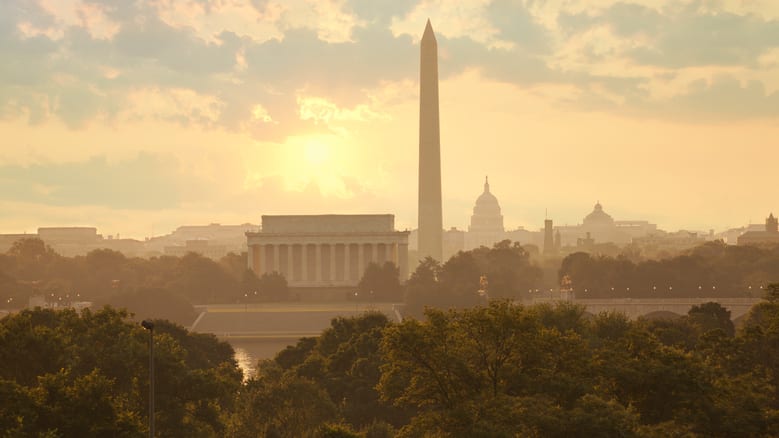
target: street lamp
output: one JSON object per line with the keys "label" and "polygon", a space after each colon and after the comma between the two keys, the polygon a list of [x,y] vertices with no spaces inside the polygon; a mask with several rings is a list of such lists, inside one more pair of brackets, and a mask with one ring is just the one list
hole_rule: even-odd
{"label": "street lamp", "polygon": [[154,370],[153,347],[153,343],[154,323],[149,320],[143,320],[140,325],[145,329],[149,331],[149,374],[150,378],[149,395],[149,437],[154,438]]}

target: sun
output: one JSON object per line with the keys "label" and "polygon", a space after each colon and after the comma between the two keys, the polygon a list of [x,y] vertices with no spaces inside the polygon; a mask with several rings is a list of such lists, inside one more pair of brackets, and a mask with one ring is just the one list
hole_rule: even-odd
{"label": "sun", "polygon": [[305,143],[304,154],[305,159],[310,166],[317,167],[324,166],[329,161],[331,153],[330,147],[326,143],[316,139],[312,139]]}

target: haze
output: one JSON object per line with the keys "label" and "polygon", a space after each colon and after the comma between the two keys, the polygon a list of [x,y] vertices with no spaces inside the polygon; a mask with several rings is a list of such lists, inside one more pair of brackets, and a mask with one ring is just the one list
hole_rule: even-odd
{"label": "haze", "polygon": [[726,1],[351,1],[96,2],[81,0],[8,1],[0,3],[0,52],[5,60],[0,68],[0,182],[0,232],[34,232],[38,226],[86,225],[133,238],[166,233],[181,224],[258,222],[260,214],[393,212],[398,229],[415,228],[417,153],[419,39],[428,16],[435,25],[439,48],[443,213],[444,227],[465,227],[486,173],[503,209],[506,227],[541,228],[546,210],[557,224],[577,224],[599,199],[616,218],[649,220],[664,229],[723,229],[762,221],[776,205],[774,177],[779,129],[779,3],[772,0]]}

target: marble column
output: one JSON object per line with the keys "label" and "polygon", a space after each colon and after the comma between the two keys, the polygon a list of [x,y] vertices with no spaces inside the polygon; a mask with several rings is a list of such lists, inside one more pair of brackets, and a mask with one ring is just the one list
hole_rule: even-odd
{"label": "marble column", "polygon": [[364,273],[365,269],[364,256],[364,244],[360,243],[359,245],[358,243],[358,252],[357,275],[357,280],[359,281]]}
{"label": "marble column", "polygon": [[329,279],[331,283],[334,283],[336,279],[336,244],[332,243],[329,245],[330,249],[330,257],[329,261],[330,277]]}
{"label": "marble column", "polygon": [[385,263],[387,262],[391,262],[397,266],[397,263],[393,260],[392,251],[393,244],[391,243],[385,243],[384,250],[385,248],[384,254],[385,252],[384,259]]}
{"label": "marble column", "polygon": [[247,256],[247,260],[248,268],[249,269],[255,272],[259,277],[259,274],[255,266],[254,253],[255,245],[252,245],[248,246]]}
{"label": "marble column", "polygon": [[304,243],[301,246],[301,281],[306,282],[308,281],[308,244]]}
{"label": "marble column", "polygon": [[263,264],[264,260],[263,252],[265,248],[264,249],[264,245],[254,245],[251,252],[252,256],[252,268],[255,272],[258,277],[261,277],[264,273],[264,268]]}
{"label": "marble column", "polygon": [[280,249],[278,244],[274,244],[273,247],[273,270],[278,273],[280,273]]}
{"label": "marble column", "polygon": [[349,243],[345,243],[344,246],[344,281],[347,282],[351,281],[351,265],[350,261],[351,261],[350,253],[351,251]]}
{"label": "marble column", "polygon": [[322,250],[323,244],[317,244],[314,246],[315,256],[315,280],[317,283],[321,283],[323,279],[322,277],[323,265]]}

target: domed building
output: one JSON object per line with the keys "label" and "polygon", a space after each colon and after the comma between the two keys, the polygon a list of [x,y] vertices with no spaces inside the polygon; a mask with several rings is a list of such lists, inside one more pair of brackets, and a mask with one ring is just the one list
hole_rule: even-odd
{"label": "domed building", "polygon": [[623,220],[616,220],[606,212],[598,200],[591,212],[583,218],[581,225],[556,227],[562,236],[562,244],[572,246],[584,241],[590,241],[596,243],[610,242],[620,245],[628,244],[635,238],[646,236],[655,233],[657,229],[656,225],[647,221]]}
{"label": "domed building", "polygon": [[603,211],[603,207],[598,201],[594,207],[593,211],[586,216],[583,220],[583,226],[593,226],[597,227],[606,226],[614,226],[614,219],[610,215]]}
{"label": "domed building", "polygon": [[620,244],[630,243],[631,237],[616,226],[615,221],[612,216],[605,212],[599,201],[595,205],[592,212],[585,216],[582,222],[581,232],[585,235],[579,238],[583,241],[604,242],[612,242]]}
{"label": "domed building", "polygon": [[482,246],[486,246],[491,247],[497,242],[505,239],[506,237],[501,209],[497,198],[491,193],[488,178],[485,177],[483,193],[477,198],[470,221],[465,243],[467,249],[476,248]]}
{"label": "domed building", "polygon": [[477,198],[471,218],[469,229],[470,232],[492,232],[504,233],[503,218],[498,200],[490,191],[489,183],[487,177],[485,177],[484,190],[482,194]]}

